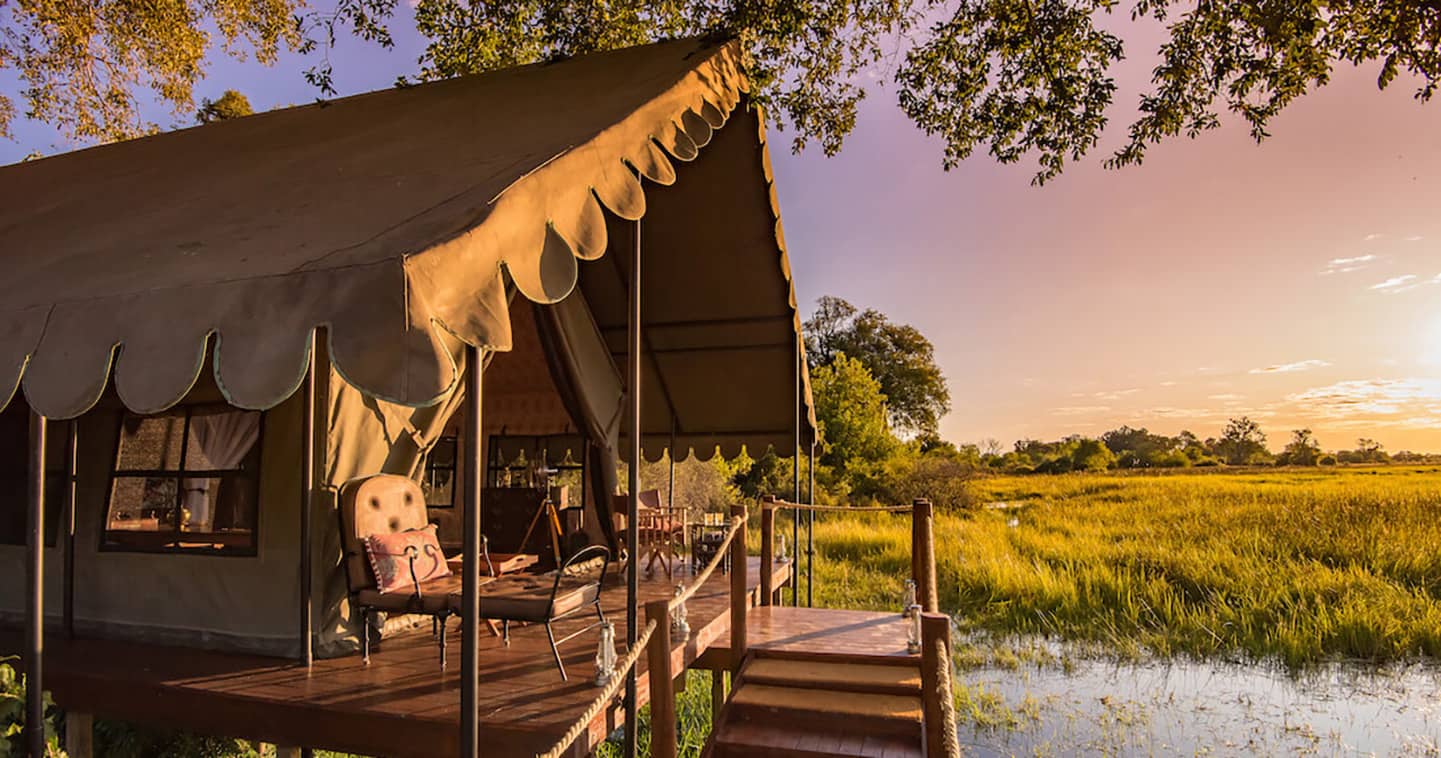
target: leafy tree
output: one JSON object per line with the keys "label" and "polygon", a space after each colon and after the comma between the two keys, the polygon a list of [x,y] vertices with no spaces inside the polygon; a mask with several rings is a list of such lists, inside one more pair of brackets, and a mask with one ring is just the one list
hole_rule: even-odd
{"label": "leafy tree", "polygon": [[894,78],[901,108],[921,129],[942,139],[947,168],[982,148],[1003,164],[1033,158],[1038,165],[1035,182],[1046,182],[1096,146],[1117,92],[1110,68],[1127,55],[1115,11],[1127,12],[1133,23],[1163,23],[1169,32],[1126,142],[1104,162],[1112,168],[1141,162],[1149,146],[1179,135],[1193,136],[1220,125],[1222,108],[1240,116],[1258,142],[1266,137],[1272,118],[1297,98],[1327,83],[1336,63],[1377,63],[1379,87],[1386,87],[1404,70],[1418,78],[1418,100],[1434,95],[1441,69],[1436,40],[1441,31],[1441,4],[1434,0],[1327,0],[1323,2],[1135,0],[1124,6],[1112,0],[788,0],[761,3],[736,0],[648,3],[637,0],[597,3],[586,0],[417,0],[415,7],[418,30],[431,41],[422,59],[422,76],[437,78],[684,35],[714,33],[737,35],[745,46],[756,99],[793,131],[795,150],[813,142],[832,155],[854,126],[858,102],[866,95],[862,74],[879,69]]}
{"label": "leafy tree", "polygon": [[1085,438],[1078,441],[1076,447],[1071,453],[1072,469],[1079,471],[1103,471],[1115,465],[1116,461],[1115,455],[1108,446],[1099,440]]}
{"label": "leafy tree", "polygon": [[1214,445],[1217,454],[1229,465],[1244,465],[1263,462],[1270,456],[1265,446],[1266,437],[1256,422],[1246,417],[1229,420],[1221,438]]}
{"label": "leafy tree", "polygon": [[1286,446],[1277,462],[1282,465],[1305,466],[1315,466],[1323,454],[1319,444],[1315,439],[1311,429],[1306,428],[1293,431],[1292,439]]}
{"label": "leafy tree", "polygon": [[880,385],[861,362],[844,354],[838,354],[830,364],[818,367],[812,375],[812,387],[817,417],[825,443],[825,453],[820,457],[823,464],[834,467],[843,473],[850,472],[866,461],[883,461],[893,450],[897,443],[888,426],[886,400]]}
{"label": "leafy tree", "polygon": [[891,322],[885,315],[874,309],[859,310],[841,298],[826,296],[819,299],[815,314],[806,322],[808,359],[812,370],[831,364],[842,354],[860,362],[879,383],[888,405],[890,423],[895,429],[921,436],[935,436],[940,418],[950,410],[950,394],[943,375],[935,361],[933,345],[913,326]]}
{"label": "leafy tree", "polygon": [[247,96],[235,90],[226,90],[221,97],[213,101],[208,99],[203,100],[197,115],[197,121],[203,124],[243,117],[253,114],[253,110]]}
{"label": "leafy tree", "polygon": [[[1127,11],[1132,22],[1167,24],[1150,89],[1141,96],[1128,140],[1105,161],[1109,168],[1139,163],[1151,145],[1179,135],[1193,136],[1220,125],[1222,109],[1238,115],[1258,142],[1268,136],[1271,120],[1292,101],[1327,83],[1334,65],[1374,63],[1382,89],[1404,72],[1415,78],[1417,100],[1430,100],[1441,77],[1441,3],[1437,0],[1211,1],[1145,0],[907,0],[694,0],[593,2],[589,0],[412,0],[416,28],[429,42],[419,64],[421,78],[440,78],[687,35],[722,34],[740,38],[755,96],[793,136],[794,150],[813,143],[833,155],[853,128],[866,74],[879,70],[895,81],[900,108],[922,129],[941,138],[947,168],[982,148],[1003,164],[1034,158],[1037,182],[1044,182],[1089,153],[1106,126],[1117,88],[1110,68],[1127,55],[1115,11]],[[138,94],[146,90],[179,113],[189,112],[207,57],[218,51],[271,63],[286,49],[318,55],[304,77],[327,95],[336,91],[328,50],[344,31],[388,48],[397,0],[333,0],[311,11],[302,0],[29,1],[0,4],[0,69],[11,70],[22,82],[25,113],[83,141],[121,140],[154,128],[139,116]],[[7,134],[17,109],[12,99],[0,97],[0,134]]]}

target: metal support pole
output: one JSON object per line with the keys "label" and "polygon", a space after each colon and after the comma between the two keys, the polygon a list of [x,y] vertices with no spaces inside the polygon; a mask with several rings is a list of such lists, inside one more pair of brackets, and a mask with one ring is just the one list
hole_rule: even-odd
{"label": "metal support pole", "polygon": [[[806,548],[807,564],[807,607],[814,607],[814,584],[814,530],[815,510],[807,511],[807,544]],[[816,443],[813,431],[808,460],[809,489],[808,504],[815,505],[815,461]]]}
{"label": "metal support pole", "polygon": [[42,667],[44,610],[43,605],[44,500],[46,442],[46,418],[38,413],[32,412],[30,419],[30,440],[28,480],[28,531],[27,552],[28,564],[25,671],[26,675],[26,720],[24,730],[28,755],[32,758],[42,758],[45,754],[44,687]]}
{"label": "metal support pole", "polygon": [[480,597],[479,593],[482,525],[480,507],[483,464],[481,457],[482,437],[481,420],[483,363],[480,349],[467,345],[465,349],[465,411],[462,430],[463,472],[463,521],[461,629],[462,633],[461,667],[461,741],[459,754],[464,758],[479,758],[478,710]]}
{"label": "metal support pole", "polygon": [[313,645],[312,588],[313,577],[312,542],[312,519],[315,459],[316,353],[318,349],[318,331],[311,330],[311,348],[302,391],[303,410],[301,432],[300,512],[299,535],[300,546],[299,629],[302,662],[308,668],[312,666],[314,655]]}
{"label": "metal support pole", "polygon": [[[628,553],[626,582],[627,586],[627,650],[633,649],[638,635],[637,620],[639,552],[638,517],[639,470],[641,459],[641,255],[641,227],[638,219],[631,227],[633,237],[630,254],[629,310],[627,344],[627,402],[629,463],[627,481],[628,488],[626,545]],[[633,666],[626,677],[624,706],[625,726],[624,755],[628,758],[637,756],[637,673]]]}
{"label": "metal support pole", "polygon": [[67,424],[66,471],[66,484],[63,521],[64,529],[64,567],[62,609],[64,631],[67,639],[74,639],[74,600],[75,582],[74,575],[77,489],[78,475],[78,419],[73,419]]}
{"label": "metal support pole", "polygon": [[[676,421],[673,414],[671,420],[668,451],[667,455],[668,463],[668,489],[666,503],[669,510],[668,518],[674,518],[677,511],[675,501],[675,489]],[[688,514],[682,514],[682,545],[684,548],[689,533]],[[673,535],[669,535],[669,558],[673,567],[676,561],[676,547]]]}
{"label": "metal support pole", "polygon": [[[798,335],[795,344],[794,387],[795,385],[794,430],[793,483],[792,503],[799,503],[801,498],[800,473],[801,454],[802,374],[803,353]],[[792,558],[791,582],[793,607],[799,607],[800,594],[799,590],[800,562],[797,555]],[[792,508],[792,554],[798,554],[800,542],[800,510]]]}

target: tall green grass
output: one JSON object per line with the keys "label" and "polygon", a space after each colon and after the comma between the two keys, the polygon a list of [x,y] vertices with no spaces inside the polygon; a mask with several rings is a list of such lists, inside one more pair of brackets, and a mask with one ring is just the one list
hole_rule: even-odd
{"label": "tall green grass", "polygon": [[[936,538],[941,603],[968,632],[1046,636],[1091,644],[1106,652],[1279,661],[1292,668],[1342,657],[1382,662],[1441,655],[1441,468],[1380,467],[1329,471],[1148,475],[1096,474],[986,478],[973,483],[978,508],[938,515]],[[902,582],[909,570],[909,522],[905,516],[844,515],[817,519],[817,605],[882,609],[898,608]]]}

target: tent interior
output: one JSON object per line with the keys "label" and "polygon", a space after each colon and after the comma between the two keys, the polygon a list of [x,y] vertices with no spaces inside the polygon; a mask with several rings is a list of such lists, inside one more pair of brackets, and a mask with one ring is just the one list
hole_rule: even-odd
{"label": "tent interior", "polygon": [[48,415],[46,548],[61,543],[69,418],[77,439],[72,578],[61,549],[45,550],[45,607],[51,620],[61,615],[66,578],[73,584],[74,626],[82,634],[295,656],[304,413],[297,368],[316,356],[315,487],[311,513],[316,654],[337,655],[356,649],[359,624],[348,604],[337,505],[341,484],[380,472],[418,479],[443,544],[459,542],[462,413],[466,344],[483,354],[483,524],[493,550],[502,552],[514,519],[485,512],[542,462],[568,487],[565,549],[614,541],[609,505],[626,443],[624,366],[632,247],[641,248],[641,444],[646,458],[725,455],[771,447],[785,456],[815,437],[800,325],[759,111],[744,103],[732,47],[681,41],[294,108],[0,168],[0,227],[10,231],[0,257],[13,270],[0,295],[0,394],[16,389],[0,416],[0,585],[0,616],[18,622],[25,612],[26,428],[31,410]]}

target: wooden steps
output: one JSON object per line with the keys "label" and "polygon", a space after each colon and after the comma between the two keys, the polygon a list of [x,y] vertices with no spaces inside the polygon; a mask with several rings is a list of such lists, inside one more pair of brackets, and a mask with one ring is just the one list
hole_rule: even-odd
{"label": "wooden steps", "polygon": [[923,753],[921,682],[918,665],[881,664],[839,659],[820,660],[807,656],[789,657],[770,651],[747,659],[712,734],[707,753],[718,758],[736,758],[744,756],[785,756],[789,758],[816,758],[826,756],[920,757]]}

